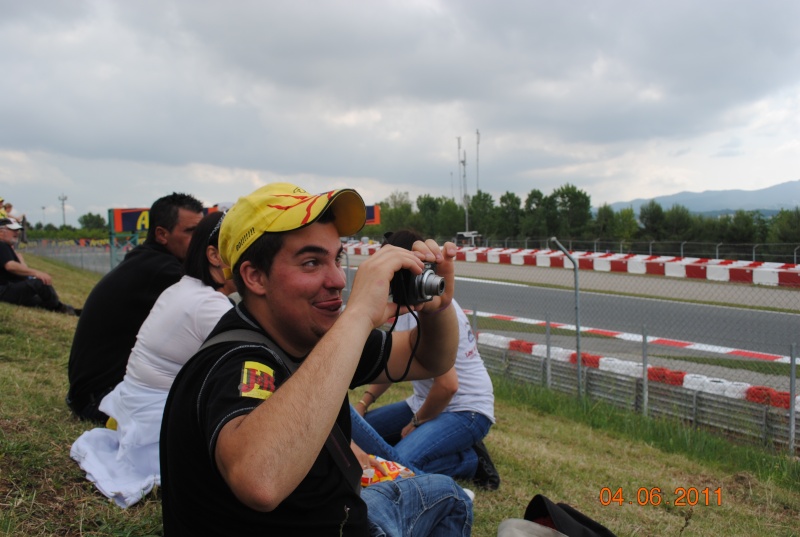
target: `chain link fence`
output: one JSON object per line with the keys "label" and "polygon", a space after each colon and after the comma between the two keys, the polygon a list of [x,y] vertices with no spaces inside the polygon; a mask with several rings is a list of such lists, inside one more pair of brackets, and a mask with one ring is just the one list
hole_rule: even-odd
{"label": "chain link fence", "polygon": [[58,260],[69,265],[101,274],[107,273],[121,261],[126,253],[135,247],[136,243],[131,241],[123,241],[112,243],[108,240],[33,240],[18,246],[19,251]]}
{"label": "chain link fence", "polygon": [[[636,256],[625,251],[604,257],[604,249],[579,251],[552,238],[544,243],[493,248],[462,248],[456,267],[457,299],[471,317],[483,356],[492,372],[514,379],[600,400],[652,416],[666,416],[747,441],[797,452],[795,416],[800,407],[796,384],[796,351],[800,338],[800,267],[788,264],[725,260],[710,265],[707,258],[686,258],[670,253],[666,259],[655,249]],[[716,279],[713,268],[734,273],[740,267],[749,273],[749,284],[730,277]],[[362,244],[348,247],[352,260],[365,258],[376,247]],[[647,270],[648,263],[659,263],[660,270]],[[769,278],[761,278],[759,271],[769,272]],[[682,270],[670,270],[671,264],[680,265]]]}
{"label": "chain link fence", "polygon": [[[800,260],[800,243],[742,243],[675,241],[612,241],[600,239],[590,240],[578,240],[566,239],[561,241],[568,250],[583,252],[631,254],[702,258],[724,260],[798,264]],[[484,246],[490,248],[545,249],[553,247],[550,237],[542,238],[527,238],[522,240],[494,237],[478,239],[475,246]]]}
{"label": "chain link fence", "polygon": [[[552,240],[545,242],[554,249],[527,255],[545,255],[546,259],[520,263],[510,252],[467,256],[460,253],[456,265],[458,301],[472,319],[482,353],[491,371],[511,378],[601,400],[653,416],[667,416],[753,442],[770,445],[796,452],[796,413],[800,406],[796,384],[796,351],[800,336],[800,286],[717,281],[706,278],[674,277],[669,270],[637,273],[586,269],[575,257],[595,252],[593,245],[583,253],[566,244],[562,245],[582,270],[572,271],[572,261],[552,262],[558,253]],[[25,245],[24,251],[60,260],[72,265],[103,274],[115,266],[134,244],[127,243],[114,246],[42,241]],[[348,244],[345,260],[349,290],[357,266],[375,249],[375,245]],[[599,242],[597,253],[604,252]]]}

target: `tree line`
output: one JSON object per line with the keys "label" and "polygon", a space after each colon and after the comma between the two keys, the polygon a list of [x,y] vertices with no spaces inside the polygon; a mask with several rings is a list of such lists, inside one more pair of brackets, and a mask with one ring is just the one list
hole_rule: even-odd
{"label": "tree line", "polygon": [[80,239],[109,239],[109,233],[106,219],[100,214],[87,213],[78,218],[79,228],[69,225],[65,225],[57,226],[51,223],[46,224],[39,222],[26,228],[26,235],[28,240],[51,239],[69,240]]}
{"label": "tree line", "polygon": [[413,204],[408,193],[394,191],[380,204],[381,224],[364,228],[362,235],[379,238],[387,231],[411,226],[425,236],[449,239],[464,231],[468,219],[469,231],[478,231],[484,239],[521,241],[530,238],[538,239],[556,236],[562,243],[566,240],[640,241],[683,241],[740,244],[767,243],[800,243],[800,206],[790,210],[783,209],[771,217],[765,217],[760,212],[740,210],[716,217],[692,213],[681,204],[665,209],[654,199],[641,206],[637,215],[632,207],[615,210],[605,203],[593,214],[590,195],[573,185],[565,184],[547,196],[537,189],[530,190],[524,202],[513,192],[504,193],[496,204],[490,193],[479,191],[468,200],[467,209],[450,198],[420,195]]}
{"label": "tree line", "polygon": [[[665,209],[654,199],[641,206],[637,215],[631,206],[616,211],[607,204],[600,206],[593,214],[590,195],[571,184],[565,184],[546,196],[538,189],[530,190],[524,202],[513,192],[504,193],[497,203],[489,193],[480,190],[468,200],[467,210],[453,199],[422,194],[413,203],[408,193],[395,191],[379,203],[382,223],[365,227],[361,234],[373,238],[380,238],[385,232],[408,227],[416,229],[424,236],[450,240],[462,231],[478,231],[484,241],[540,239],[556,236],[561,241],[573,240],[614,242],[627,241],[682,241],[739,244],[770,243],[800,243],[800,207],[780,210],[775,216],[766,217],[759,212],[739,210],[718,217],[692,213],[685,207],[677,204]],[[109,238],[106,219],[99,214],[87,213],[78,219],[81,228],[38,223],[28,229],[28,238],[91,239]]]}

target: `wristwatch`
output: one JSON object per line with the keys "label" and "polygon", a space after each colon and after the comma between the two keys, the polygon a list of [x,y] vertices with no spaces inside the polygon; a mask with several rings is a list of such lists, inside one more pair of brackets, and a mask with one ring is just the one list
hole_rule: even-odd
{"label": "wristwatch", "polygon": [[412,424],[415,428],[420,426],[420,423],[416,414],[414,414],[411,421]]}

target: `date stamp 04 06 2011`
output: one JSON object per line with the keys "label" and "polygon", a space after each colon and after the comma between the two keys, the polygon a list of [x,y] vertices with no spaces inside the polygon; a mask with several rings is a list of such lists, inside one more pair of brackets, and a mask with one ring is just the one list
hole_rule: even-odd
{"label": "date stamp 04 06 2011", "polygon": [[722,506],[722,491],[721,487],[712,490],[707,487],[699,489],[695,487],[679,487],[674,490],[672,497],[666,498],[660,487],[647,488],[643,487],[638,488],[634,498],[626,498],[621,487],[613,490],[609,487],[602,487],[600,491],[599,498],[601,505],[606,506],[613,504],[622,505],[626,504],[643,506],[648,505],[656,506],[663,503],[678,506],[691,506],[702,505],[709,506]]}

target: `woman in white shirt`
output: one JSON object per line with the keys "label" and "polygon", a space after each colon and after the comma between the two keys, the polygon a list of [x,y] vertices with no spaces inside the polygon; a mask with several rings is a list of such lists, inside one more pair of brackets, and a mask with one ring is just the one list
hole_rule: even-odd
{"label": "woman in white shirt", "polygon": [[182,366],[194,355],[220,318],[233,304],[226,296],[236,290],[232,281],[225,279],[217,245],[223,213],[213,212],[204,217],[194,231],[184,264],[185,274],[179,282],[166,289],[159,297],[139,331],[129,359],[123,381],[102,400],[99,409],[110,417],[106,428],[98,428],[85,432],[72,446],[71,455],[87,473],[87,478],[95,483],[99,490],[122,507],[130,506],[160,483],[159,452],[159,437],[163,410],[172,382]]}

